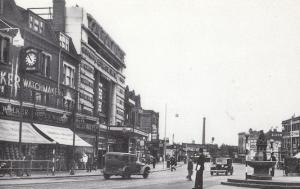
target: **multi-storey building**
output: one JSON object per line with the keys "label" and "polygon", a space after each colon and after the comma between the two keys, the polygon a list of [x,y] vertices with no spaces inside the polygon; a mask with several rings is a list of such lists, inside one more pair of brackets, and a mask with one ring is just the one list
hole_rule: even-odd
{"label": "multi-storey building", "polygon": [[158,141],[159,139],[159,113],[156,112],[152,110],[143,110],[141,114],[140,115],[141,125],[140,123],[141,129],[142,129],[149,133],[151,133],[151,141]]}
{"label": "multi-storey building", "polygon": [[282,144],[282,155],[285,156],[292,156],[296,154],[296,153],[300,151],[300,137],[299,133],[300,127],[300,116],[296,117],[293,117],[289,119],[282,121]]}
{"label": "multi-storey building", "polygon": [[[73,141],[74,119],[77,101],[77,88],[79,59],[71,38],[62,31],[53,29],[51,21],[44,19],[30,10],[26,10],[16,5],[13,0],[2,0],[0,4],[0,55],[0,76],[0,142],[1,146],[0,159],[17,159],[26,153],[31,152],[34,159],[49,159],[53,154],[63,162],[65,170],[68,166],[67,162],[71,162]],[[21,47],[14,46],[13,41],[17,32],[20,32],[25,44]],[[87,143],[75,134],[75,146],[85,146],[87,150],[92,146]]]}
{"label": "multi-storey building", "polygon": [[79,69],[79,84],[78,82],[79,99],[78,120],[77,129],[82,130],[89,131],[89,134],[78,135],[85,139],[92,139],[97,135],[99,140],[95,142],[100,152],[99,159],[101,159],[103,153],[107,151],[118,151],[129,152],[131,148],[131,138],[135,135],[147,137],[147,133],[141,131],[137,129],[133,129],[124,125],[125,77],[123,73],[125,67],[125,53],[103,28],[92,15],[88,13],[82,8],[77,6],[73,7],[65,7],[65,0],[55,0],[53,13],[56,17],[53,22],[65,27],[65,31],[73,40],[76,49],[81,57]]}

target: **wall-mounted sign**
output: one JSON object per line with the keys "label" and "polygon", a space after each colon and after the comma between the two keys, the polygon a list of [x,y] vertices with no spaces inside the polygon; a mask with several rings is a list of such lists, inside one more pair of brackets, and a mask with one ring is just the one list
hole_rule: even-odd
{"label": "wall-mounted sign", "polygon": [[291,134],[290,132],[291,137],[299,137],[299,130],[295,130],[297,131],[291,131]]}
{"label": "wall-mounted sign", "polygon": [[38,71],[39,60],[38,55],[38,50],[37,50],[33,48],[26,48],[28,49],[24,49],[23,54],[23,70],[27,72],[34,72]]}
{"label": "wall-mounted sign", "polygon": [[83,54],[89,58],[94,61],[95,68],[103,72],[108,77],[116,82],[117,82],[117,72],[104,62],[104,60],[103,60],[91,50],[88,47],[84,46],[83,45],[81,49]]}
{"label": "wall-mounted sign", "polygon": [[[55,87],[52,87],[49,85],[44,84],[30,80],[24,78],[23,80],[23,84],[24,88],[25,88],[37,91],[37,92],[41,92],[57,96],[62,96],[62,91]],[[1,71],[0,74],[0,85],[13,87],[18,88],[20,88],[20,82],[21,80],[19,76],[18,75],[14,75],[11,73],[3,71]]]}

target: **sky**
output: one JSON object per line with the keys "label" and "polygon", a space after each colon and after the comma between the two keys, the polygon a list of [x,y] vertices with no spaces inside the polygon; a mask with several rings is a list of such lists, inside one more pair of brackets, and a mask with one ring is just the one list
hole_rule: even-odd
{"label": "sky", "polygon": [[[232,0],[84,0],[66,0],[68,6],[78,5],[85,8],[123,49],[126,53],[126,82],[136,93],[141,95],[143,109],[152,109],[160,113],[160,135],[163,139],[165,126],[167,131],[166,136],[172,138],[173,133],[175,142],[190,142],[194,140],[198,143],[202,143],[202,119],[206,116],[206,143],[211,143],[211,137],[215,138],[216,144],[238,145],[238,133],[253,129],[266,131],[276,127],[281,131],[281,122],[289,118],[294,114],[300,117],[300,1],[294,0],[254,0],[248,1]],[[15,0],[18,5],[25,8],[44,6],[51,6],[53,0]]]}

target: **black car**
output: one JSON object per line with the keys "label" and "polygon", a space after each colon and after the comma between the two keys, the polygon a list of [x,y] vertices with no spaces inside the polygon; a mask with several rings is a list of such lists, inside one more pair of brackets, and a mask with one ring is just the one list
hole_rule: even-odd
{"label": "black car", "polygon": [[228,158],[216,158],[212,163],[210,168],[210,172],[212,176],[215,172],[217,176],[218,175],[220,174],[218,173],[225,173],[225,175],[228,175],[229,172],[232,176],[233,172],[232,159]]}

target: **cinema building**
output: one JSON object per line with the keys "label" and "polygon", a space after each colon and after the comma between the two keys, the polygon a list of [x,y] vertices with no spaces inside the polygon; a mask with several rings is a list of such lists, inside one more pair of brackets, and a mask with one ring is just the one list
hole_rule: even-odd
{"label": "cinema building", "polygon": [[[42,160],[58,159],[61,163],[61,169],[69,169],[69,162],[72,157],[73,145],[73,133],[77,120],[76,110],[78,109],[77,105],[79,95],[78,90],[80,59],[73,44],[72,39],[62,30],[55,30],[51,20],[46,20],[41,17],[30,10],[26,10],[16,5],[13,0],[2,0],[0,4],[0,119],[0,159],[13,160],[19,159],[30,152],[33,159]],[[79,135],[75,134],[75,142],[76,154],[80,155],[83,151],[94,153],[93,145],[82,139]],[[23,39],[24,43],[19,41]]]}
{"label": "cinema building", "polygon": [[[149,134],[138,129],[134,129],[124,124],[124,115],[125,111],[124,107],[125,91],[125,77],[122,71],[126,68],[125,63],[125,53],[96,20],[82,8],[77,6],[73,7],[65,7],[65,0],[54,0],[53,12],[57,19],[58,24],[63,21],[65,27],[61,26],[70,37],[72,37],[75,47],[81,58],[79,68],[79,111],[81,125],[78,125],[78,130],[85,131],[94,129],[98,125],[97,130],[98,140],[96,143],[99,159],[101,159],[103,154],[108,151],[134,152],[129,149],[134,145],[135,141],[130,138],[139,137],[145,137]],[[78,135],[86,140],[94,135]],[[54,23],[57,21],[54,18]]]}

